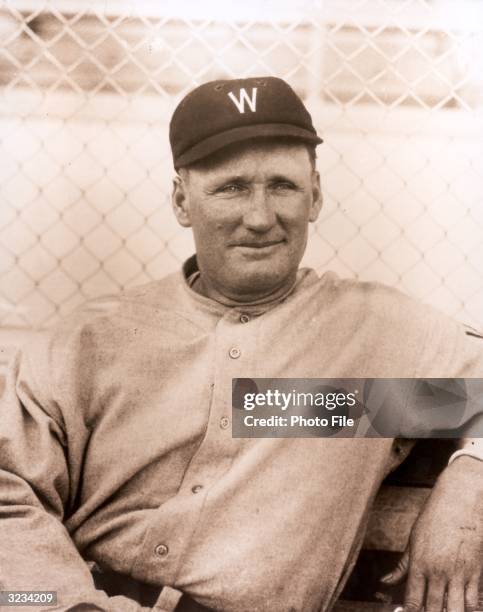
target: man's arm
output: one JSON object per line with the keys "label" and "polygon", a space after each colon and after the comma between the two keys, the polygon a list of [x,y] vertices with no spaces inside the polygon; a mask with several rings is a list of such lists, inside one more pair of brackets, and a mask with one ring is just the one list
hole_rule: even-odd
{"label": "man's arm", "polygon": [[[40,392],[34,376],[30,376],[31,365],[28,359],[17,359],[10,370],[5,390],[0,402],[0,590],[42,590],[57,591],[59,604],[54,610],[92,610],[126,612],[145,610],[132,600],[122,597],[109,598],[104,592],[96,590],[89,569],[77,550],[62,522],[65,510],[71,502],[75,488],[73,481],[77,480],[79,452],[85,431],[79,431],[79,439],[68,441],[62,423],[62,415],[53,398],[48,396],[48,391]],[[45,389],[50,385],[46,379]]]}
{"label": "man's arm", "polygon": [[478,609],[478,587],[483,561],[483,462],[473,457],[463,455],[458,457],[442,472],[413,528],[408,547],[396,569],[381,580],[387,584],[395,584],[407,575],[407,581],[404,611],[415,612],[423,609],[427,612],[442,612],[444,604],[449,612],[466,612]]}

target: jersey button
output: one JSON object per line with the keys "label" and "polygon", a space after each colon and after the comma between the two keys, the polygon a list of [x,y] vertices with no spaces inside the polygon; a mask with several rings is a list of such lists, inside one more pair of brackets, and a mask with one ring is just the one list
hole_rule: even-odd
{"label": "jersey button", "polygon": [[246,314],[241,314],[240,318],[240,322],[243,323],[248,323],[250,320],[250,316]]}
{"label": "jersey button", "polygon": [[155,554],[159,557],[165,557],[168,555],[169,549],[165,544],[158,544],[155,548]]}
{"label": "jersey button", "polygon": [[240,357],[241,353],[240,349],[236,347],[232,347],[229,351],[229,355],[232,359],[236,359]]}
{"label": "jersey button", "polygon": [[197,484],[199,485],[194,485],[191,490],[193,494],[197,494],[198,493],[203,489],[203,485]]}
{"label": "jersey button", "polygon": [[224,416],[225,417],[221,417],[220,422],[220,426],[222,429],[226,429],[230,426],[229,425],[230,422],[228,417]]}

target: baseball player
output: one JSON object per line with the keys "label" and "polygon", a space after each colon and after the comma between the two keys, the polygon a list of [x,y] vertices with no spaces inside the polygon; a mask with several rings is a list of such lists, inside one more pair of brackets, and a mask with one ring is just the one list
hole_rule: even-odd
{"label": "baseball player", "polygon": [[[231,390],[233,378],[480,377],[483,371],[482,342],[447,317],[384,285],[347,280],[298,267],[306,246],[309,223],[315,221],[323,204],[314,148],[321,143],[305,105],[285,81],[271,77],[207,82],[181,100],[169,126],[175,173],[172,201],[177,221],[193,231],[196,251],[179,272],[115,296],[90,302],[16,354],[2,399],[0,429],[0,580],[3,590],[57,590],[56,611],[136,611],[311,612],[331,610],[352,568],[362,541],[368,513],[383,478],[401,461],[391,438],[236,439],[231,436]],[[475,611],[481,566],[483,474],[482,451],[475,445],[460,450],[440,477],[413,530],[408,551],[387,583],[408,576],[405,610],[442,611],[445,599],[450,612]]]}

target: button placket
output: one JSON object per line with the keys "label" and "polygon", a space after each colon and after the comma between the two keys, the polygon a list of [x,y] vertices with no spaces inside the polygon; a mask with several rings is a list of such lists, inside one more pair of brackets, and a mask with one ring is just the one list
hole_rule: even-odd
{"label": "button placket", "polygon": [[[191,482],[190,490],[193,482],[203,482],[205,486],[209,486],[212,478],[226,467],[226,463],[237,445],[233,440],[221,431],[231,428],[231,381],[233,377],[239,376],[239,371],[246,359],[243,349],[243,341],[246,335],[239,322],[240,312],[229,311],[217,324],[215,334],[215,348],[213,374],[213,395],[206,435],[196,457],[185,476]],[[213,455],[213,449],[208,452],[210,441],[214,442],[218,453],[218,462]]]}
{"label": "button placket", "polygon": [[[218,323],[212,339],[210,358],[211,363],[205,383],[212,387],[207,414],[206,433],[201,444],[193,456],[189,466],[184,475],[177,494],[160,507],[150,525],[136,559],[136,566],[141,569],[154,581],[161,571],[166,584],[175,580],[180,564],[189,552],[193,537],[202,520],[207,494],[212,484],[218,481],[229,469],[241,445],[241,440],[233,439],[231,435],[231,396],[232,378],[239,376],[243,370],[252,370],[250,354],[252,353],[257,326],[242,326],[239,319],[240,313],[230,311]],[[237,349],[233,352],[234,358],[230,355],[230,349]],[[165,535],[169,533],[169,542]]]}
{"label": "button placket", "polygon": [[[181,502],[184,506],[185,536],[169,551],[166,543],[158,544],[156,554],[152,556],[154,576],[157,567],[163,566],[163,575],[174,578],[181,559],[188,553],[192,540],[202,519],[206,493],[213,482],[217,482],[229,468],[240,447],[240,440],[234,439],[226,431],[230,432],[231,420],[231,393],[232,378],[239,376],[244,367],[251,369],[249,356],[251,347],[250,341],[245,349],[245,343],[251,333],[239,324],[240,313],[231,312],[218,323],[215,335],[211,384],[212,388],[206,433],[185,474],[179,492],[183,497]],[[165,533],[172,533],[168,530],[153,530],[151,542],[155,544]],[[176,535],[178,528],[174,518],[166,517],[164,524],[173,524],[173,531]]]}

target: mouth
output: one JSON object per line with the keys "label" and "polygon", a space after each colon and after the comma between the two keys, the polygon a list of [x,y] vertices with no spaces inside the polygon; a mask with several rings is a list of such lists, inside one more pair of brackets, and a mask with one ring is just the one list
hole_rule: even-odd
{"label": "mouth", "polygon": [[274,240],[270,241],[262,241],[264,242],[256,241],[250,241],[238,242],[232,245],[234,247],[244,248],[251,249],[265,249],[270,248],[283,243],[285,240]]}
{"label": "mouth", "polygon": [[265,261],[269,258],[276,256],[278,254],[280,247],[287,241],[283,240],[248,241],[238,242],[232,245],[236,253],[246,261]]}

